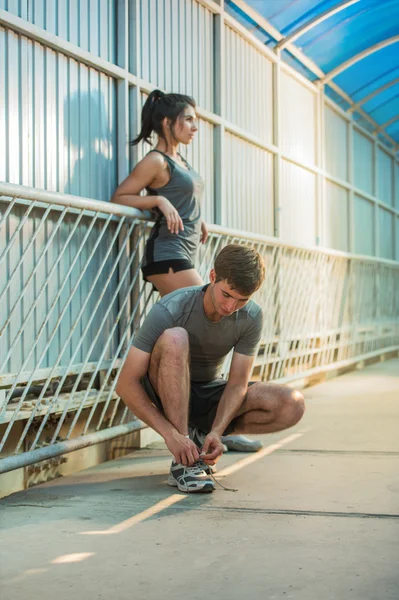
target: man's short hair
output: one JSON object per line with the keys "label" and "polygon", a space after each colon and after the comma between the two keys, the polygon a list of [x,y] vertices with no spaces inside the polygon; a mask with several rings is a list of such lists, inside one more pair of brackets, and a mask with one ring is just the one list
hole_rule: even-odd
{"label": "man's short hair", "polygon": [[265,274],[265,267],[263,259],[260,255],[254,248],[245,245],[229,244],[222,249],[216,258],[214,266],[216,277],[216,282],[226,280],[229,286],[243,295],[251,295],[260,288],[264,280]]}

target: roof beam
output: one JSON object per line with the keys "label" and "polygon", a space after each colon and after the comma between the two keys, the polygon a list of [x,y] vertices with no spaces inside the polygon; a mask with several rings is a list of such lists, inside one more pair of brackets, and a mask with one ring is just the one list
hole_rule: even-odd
{"label": "roof beam", "polygon": [[399,115],[396,115],[386,122],[382,124],[376,129],[374,133],[379,133],[383,130],[384,130],[391,125],[398,121],[399,121]]}
{"label": "roof beam", "polygon": [[[357,112],[376,129],[379,127],[378,123],[365,111],[360,107]],[[348,103],[353,102],[349,95],[348,95],[342,90],[333,82],[330,82],[329,85],[332,89],[341,95],[343,99],[347,101]],[[397,142],[385,131],[379,132],[391,143],[393,147],[397,147]]]}
{"label": "roof beam", "polygon": [[327,10],[295,30],[290,34],[279,41],[275,47],[275,49],[283,50],[288,44],[293,42],[301,36],[335,14],[356,3],[360,0],[344,0],[338,4],[334,7]]}
{"label": "roof beam", "polygon": [[357,102],[352,106],[348,108],[347,113],[351,113],[355,111],[363,105],[387,89],[391,87],[397,83],[399,83],[399,78],[396,78],[391,81],[380,87]]}
{"label": "roof beam", "polygon": [[321,80],[322,83],[326,83],[349,68],[365,58],[382,49],[386,47],[399,41],[399,35],[397,35],[382,41],[366,49],[344,62],[339,65],[324,76]]}
{"label": "roof beam", "polygon": [[[254,9],[246,4],[245,0],[234,0],[234,5],[238,7],[256,23],[272,38],[278,42],[282,40],[284,36],[268,21],[263,17]],[[322,82],[325,75],[324,71],[313,61],[308,57],[298,48],[292,43],[287,43],[286,49],[307,68]],[[336,84],[332,81],[329,86],[348,103],[352,106],[354,103],[353,99]],[[375,127],[379,125],[363,110],[359,108],[358,112]],[[390,137],[384,130],[380,133],[397,149],[398,147],[397,142]],[[279,50],[275,54],[280,55]]]}

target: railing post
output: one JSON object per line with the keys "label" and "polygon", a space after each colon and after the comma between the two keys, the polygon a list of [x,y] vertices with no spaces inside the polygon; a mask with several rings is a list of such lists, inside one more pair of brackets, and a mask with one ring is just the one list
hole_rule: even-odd
{"label": "railing post", "polygon": [[281,53],[278,49],[276,52],[278,60],[272,64],[273,74],[273,142],[277,149],[274,158],[274,237],[280,237],[281,198],[281,177],[282,161],[281,138],[281,111],[280,107],[281,95]]}
{"label": "railing post", "polygon": [[317,154],[316,158],[319,171],[317,175],[316,212],[316,245],[325,246],[325,201],[325,120],[324,87],[321,83],[317,88],[316,105],[317,103],[316,114],[316,134],[317,138],[316,142]]}
{"label": "railing post", "polygon": [[349,233],[348,231],[349,238],[348,242],[349,252],[355,252],[356,237],[355,232],[355,209],[354,186],[354,150],[353,127],[352,118],[347,125],[347,150],[348,162],[347,166],[348,180],[350,186],[348,192],[349,196],[348,200],[349,204],[348,206],[349,212]]}
{"label": "railing post", "polygon": [[117,84],[117,158],[118,183],[121,183],[126,177],[129,171],[127,138],[129,129],[129,101],[128,68],[128,0],[118,0],[117,9],[117,37],[118,41],[117,48],[117,59],[118,65],[125,71],[125,77],[119,80]]}
{"label": "railing post", "polygon": [[[222,122],[214,127],[214,223],[219,224],[226,223],[225,214],[225,185],[224,181],[225,175],[225,128],[223,116],[224,114],[224,97],[225,91],[224,68],[225,37],[224,36],[224,11],[213,16],[214,28],[214,113],[222,117]],[[223,8],[224,4],[224,0],[218,0],[217,2]]]}

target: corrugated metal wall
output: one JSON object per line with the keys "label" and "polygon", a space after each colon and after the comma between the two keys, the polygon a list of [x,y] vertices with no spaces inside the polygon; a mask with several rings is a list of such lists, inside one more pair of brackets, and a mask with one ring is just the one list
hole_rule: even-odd
{"label": "corrugated metal wall", "polygon": [[[130,75],[125,71],[111,69],[117,62],[139,78],[127,80],[132,99],[137,89],[142,98],[154,87],[191,94],[199,106],[199,132],[192,146],[185,150],[188,159],[204,178],[206,189],[203,208],[205,218],[225,225],[272,235],[277,230],[285,241],[327,246],[399,258],[397,237],[399,200],[399,168],[390,154],[379,148],[377,141],[323,97],[320,102],[320,90],[284,65],[275,79],[273,71],[279,60],[236,22],[213,13],[215,6],[205,0],[139,0],[126,3],[115,0],[13,0],[0,0],[1,8],[60,38],[59,49],[46,48],[46,41],[33,41],[29,32],[17,33],[3,23],[0,29],[0,51],[5,67],[0,74],[0,154],[0,180],[109,201],[118,181],[128,174],[123,144],[128,123],[130,135],[137,134],[139,112],[132,108],[126,120],[121,111],[122,86]],[[92,57],[108,63],[86,65],[78,49],[90,52]],[[63,39],[75,45],[64,50]],[[359,241],[365,231],[372,238]]]}
{"label": "corrugated metal wall", "polygon": [[326,164],[325,162],[326,171],[331,175],[341,180],[348,181],[348,139],[347,122],[343,119],[334,111],[330,108],[326,106],[325,113],[325,150]]}
{"label": "corrugated metal wall", "polygon": [[378,210],[379,216],[379,237],[380,241],[379,246],[379,255],[383,258],[394,259],[394,221],[392,215],[387,211],[381,208]]}
{"label": "corrugated metal wall", "polygon": [[360,190],[369,194],[373,194],[374,186],[373,151],[373,143],[358,131],[354,131],[353,142],[354,140],[354,185]]}
{"label": "corrugated metal wall", "polygon": [[224,116],[226,120],[269,143],[272,142],[273,132],[272,63],[257,49],[235,31],[226,25],[225,31],[224,66]]}
{"label": "corrugated metal wall", "polygon": [[345,188],[328,181],[326,184],[326,208],[325,221],[326,225],[325,238],[327,246],[344,251],[349,251],[349,205],[348,192]]}
{"label": "corrugated metal wall", "polygon": [[0,27],[0,56],[5,58],[0,73],[0,87],[3,91],[0,96],[0,144],[1,156],[5,158],[0,161],[0,180],[55,191],[108,201],[116,185],[116,163],[115,156],[116,134],[115,83],[112,78],[75,60],[12,31]]}
{"label": "corrugated metal wall", "polygon": [[316,109],[315,94],[295,80],[285,72],[281,72],[281,97],[280,102],[281,124],[281,151],[305,164],[316,165]]}
{"label": "corrugated metal wall", "polygon": [[[393,157],[377,146],[373,137],[353,127],[351,137],[348,136],[348,120],[329,107],[325,112],[326,137],[325,141],[327,178],[342,180],[342,186],[348,181],[349,206],[342,200],[345,187],[337,197],[337,192],[332,193],[331,182],[327,182],[326,195],[325,228],[326,233],[325,244],[338,249],[347,249],[353,252],[398,260],[396,227],[399,216],[388,209],[395,206],[394,185],[396,189]],[[348,244],[344,243],[343,231],[337,232],[338,221],[348,230]],[[352,137],[352,148],[349,141]]]}
{"label": "corrugated metal wall", "polygon": [[225,137],[225,170],[224,177],[226,181],[226,192],[223,211],[229,226],[241,230],[269,235],[273,235],[273,206],[270,201],[273,197],[273,159],[271,154],[231,134],[227,133]]}
{"label": "corrugated metal wall", "polygon": [[374,240],[376,223],[375,222],[374,206],[369,200],[365,199],[358,195],[355,195],[354,202],[355,241],[354,248],[355,252],[359,254],[373,255],[375,251],[375,247]]}
{"label": "corrugated metal wall", "polygon": [[380,200],[386,204],[393,206],[394,205],[393,190],[393,159],[383,151],[379,149],[377,153],[377,195]]}
{"label": "corrugated metal wall", "polygon": [[208,110],[213,111],[213,18],[212,13],[200,4],[196,2],[184,0],[140,0],[141,13],[140,26],[141,52],[141,77],[153,85],[166,90],[187,94],[194,97],[199,106]]}
{"label": "corrugated metal wall", "polygon": [[65,40],[77,45],[82,49],[111,62],[116,62],[116,10],[117,0],[0,0],[0,9],[4,9],[17,16]]}
{"label": "corrugated metal wall", "polygon": [[316,184],[315,175],[307,170],[289,162],[283,160],[282,167],[282,197],[280,213],[280,233],[281,237],[284,241],[303,245],[314,245],[316,237]]}

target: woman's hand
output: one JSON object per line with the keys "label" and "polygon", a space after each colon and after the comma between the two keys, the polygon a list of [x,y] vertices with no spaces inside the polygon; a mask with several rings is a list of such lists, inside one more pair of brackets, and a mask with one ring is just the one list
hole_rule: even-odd
{"label": "woman's hand", "polygon": [[178,234],[180,230],[183,231],[184,229],[183,223],[181,218],[178,212],[169,201],[164,197],[160,196],[157,205],[159,209],[164,215],[166,219],[167,223],[168,230],[174,234]]}
{"label": "woman's hand", "polygon": [[208,230],[205,221],[202,221],[201,224],[201,235],[200,242],[203,244],[205,244],[207,240],[208,236]]}

